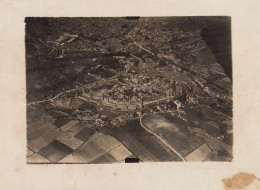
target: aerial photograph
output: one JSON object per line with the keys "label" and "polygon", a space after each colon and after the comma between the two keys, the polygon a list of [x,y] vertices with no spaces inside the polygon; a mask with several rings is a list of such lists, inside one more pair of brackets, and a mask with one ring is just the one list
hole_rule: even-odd
{"label": "aerial photograph", "polygon": [[155,17],[143,17],[134,16],[130,17],[25,17],[26,92],[27,152],[26,156],[28,164],[98,164],[144,162],[231,162],[233,158],[233,134],[232,65],[231,32],[231,17],[225,16]]}

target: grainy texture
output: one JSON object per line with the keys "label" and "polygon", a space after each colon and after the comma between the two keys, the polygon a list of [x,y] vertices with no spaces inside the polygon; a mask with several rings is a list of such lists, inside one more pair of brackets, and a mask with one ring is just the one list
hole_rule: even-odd
{"label": "grainy texture", "polygon": [[[259,33],[260,26],[259,17],[259,1],[251,0],[246,1],[236,0],[214,0],[208,1],[202,0],[194,1],[190,0],[178,1],[159,1],[155,0],[143,1],[105,1],[101,0],[89,1],[64,1],[56,0],[34,1],[30,0],[24,1],[2,0],[0,8],[1,20],[1,34],[0,79],[1,119],[2,125],[0,134],[2,143],[0,148],[1,156],[0,166],[1,170],[1,180],[0,185],[1,189],[37,189],[41,190],[48,189],[75,189],[80,190],[93,189],[149,189],[153,190],[162,188],[166,190],[174,189],[188,189],[215,190],[224,189],[221,179],[229,177],[241,171],[252,173],[259,177],[260,146],[259,141],[260,132],[259,123],[259,75],[259,46],[260,42]],[[234,98],[234,160],[230,163],[213,162],[209,163],[153,163],[98,165],[26,165],[26,112],[25,64],[24,35],[24,17],[29,16],[67,16],[71,17],[84,16],[123,16],[122,15],[161,16],[173,15],[177,16],[212,15],[227,15],[232,16],[232,43]]]}
{"label": "grainy texture", "polygon": [[[75,153],[97,133],[110,135],[123,143],[122,147],[126,152],[117,148],[113,150],[114,160],[121,161],[132,154],[142,161],[231,161],[233,156],[232,148],[233,142],[232,111],[232,76],[231,43],[231,17],[137,17],[43,18],[25,17],[26,73],[28,140],[28,147],[37,153],[41,148],[45,147],[54,139],[71,147]],[[94,163],[103,162],[108,164],[107,158],[100,155],[94,152],[86,152],[84,161]],[[58,129],[50,129],[39,125],[47,118],[52,118],[56,120],[51,124]],[[76,131],[69,130],[79,125],[85,125]],[[93,157],[99,159],[94,161],[86,157]],[[52,159],[52,163],[60,161]]]}

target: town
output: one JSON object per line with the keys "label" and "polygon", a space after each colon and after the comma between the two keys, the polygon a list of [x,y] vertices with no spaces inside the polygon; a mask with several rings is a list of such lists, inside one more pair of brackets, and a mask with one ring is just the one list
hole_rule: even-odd
{"label": "town", "polygon": [[[127,158],[137,158],[142,161],[230,161],[232,157],[232,83],[231,78],[212,53],[206,39],[201,36],[200,28],[211,21],[204,18],[198,21],[192,21],[194,26],[188,30],[181,27],[181,23],[188,20],[169,18],[142,18],[127,20],[123,18],[89,18],[74,20],[43,20],[40,25],[38,20],[29,19],[27,23],[27,117],[28,163],[46,162],[51,163],[105,163],[122,162]],[[39,27],[55,30],[53,23],[60,24],[63,28],[59,32],[40,35]],[[72,27],[74,23],[79,31],[68,32],[68,27]],[[215,21],[217,26],[227,22],[224,18],[220,23]],[[93,31],[88,31],[87,26],[91,27]],[[107,28],[103,34],[101,28]],[[171,21],[176,29],[172,29]],[[79,23],[87,24],[80,27]],[[108,22],[110,27],[106,26]]]}

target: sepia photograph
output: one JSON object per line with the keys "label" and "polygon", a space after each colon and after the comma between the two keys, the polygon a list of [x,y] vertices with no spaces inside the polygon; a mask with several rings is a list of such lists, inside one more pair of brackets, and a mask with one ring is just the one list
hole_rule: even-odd
{"label": "sepia photograph", "polygon": [[231,162],[233,158],[233,112],[231,26],[231,17],[227,16],[151,17],[143,17],[134,16],[130,17],[25,17],[26,93],[26,128],[27,152],[26,156],[28,164],[101,164],[143,162]]}

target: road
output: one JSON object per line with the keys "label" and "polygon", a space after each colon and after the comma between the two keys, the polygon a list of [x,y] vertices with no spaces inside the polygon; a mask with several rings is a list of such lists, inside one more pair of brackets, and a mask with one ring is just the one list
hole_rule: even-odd
{"label": "road", "polygon": [[169,96],[171,97],[168,97],[156,100],[148,102],[144,102],[144,105],[147,105],[160,102],[163,101],[168,100],[173,98],[173,96]]}
{"label": "road", "polygon": [[185,158],[183,157],[170,145],[162,138],[153,132],[149,129],[145,127],[142,123],[142,119],[143,115],[140,119],[140,123],[143,128],[154,135],[155,136],[166,146],[170,149],[182,159],[182,161],[186,162]]}
{"label": "road", "polygon": [[147,52],[153,55],[154,57],[155,55],[155,54],[141,46],[135,42],[134,41],[134,45],[135,45]]}
{"label": "road", "polygon": [[50,101],[54,101],[57,98],[66,93],[70,93],[74,91],[79,90],[83,88],[87,88],[97,84],[98,83],[103,82],[107,82],[116,78],[118,76],[116,75],[108,79],[107,80],[92,74],[89,73],[87,74],[94,77],[98,80],[94,82],[86,85],[84,85],[81,87],[76,87],[70,90],[64,91],[49,99],[38,101],[28,103],[27,106],[31,106],[41,103]]}

